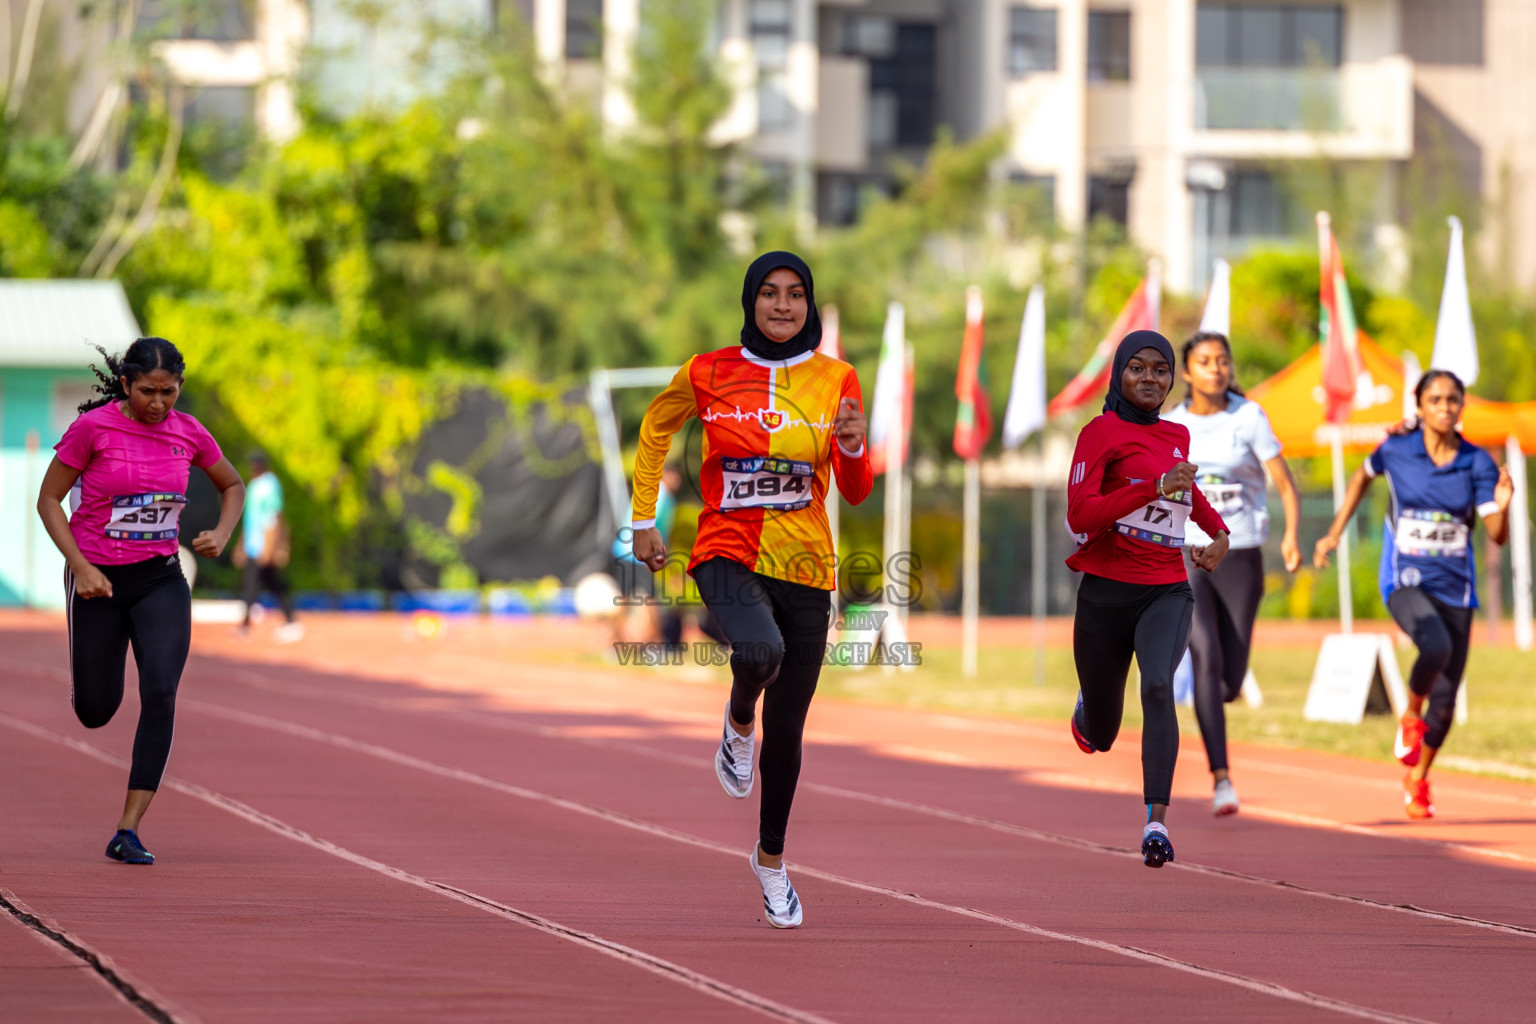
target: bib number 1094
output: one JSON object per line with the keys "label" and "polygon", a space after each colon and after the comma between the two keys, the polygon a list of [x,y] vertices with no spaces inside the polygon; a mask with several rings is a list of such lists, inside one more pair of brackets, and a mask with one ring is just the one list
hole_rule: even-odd
{"label": "bib number 1094", "polygon": [[814,467],[808,462],[764,457],[754,458],[734,458],[722,457],[720,461],[722,480],[721,509],[758,508],[777,510],[792,510],[806,507],[811,503]]}

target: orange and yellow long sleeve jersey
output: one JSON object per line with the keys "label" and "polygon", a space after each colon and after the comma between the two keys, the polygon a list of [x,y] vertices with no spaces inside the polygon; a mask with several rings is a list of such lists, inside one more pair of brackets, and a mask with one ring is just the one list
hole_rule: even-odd
{"label": "orange and yellow long sleeve jersey", "polygon": [[634,528],[652,526],[659,483],[672,438],[694,416],[702,425],[702,465],[697,487],[704,504],[689,569],[715,556],[732,559],[763,575],[831,591],[836,585],[836,557],[825,508],[830,472],[835,468],[839,490],[850,503],[858,504],[868,496],[874,479],[864,445],[855,454],[842,451],[832,427],[842,398],[851,398],[863,409],[859,381],[851,365],[813,351],[785,361],[764,361],[736,346],[692,357],[648,408],[642,424],[633,480]]}

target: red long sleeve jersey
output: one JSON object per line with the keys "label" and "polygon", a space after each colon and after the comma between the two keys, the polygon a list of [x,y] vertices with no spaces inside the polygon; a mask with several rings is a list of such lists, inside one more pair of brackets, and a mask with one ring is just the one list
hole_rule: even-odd
{"label": "red long sleeve jersey", "polygon": [[1173,583],[1187,578],[1181,554],[1185,523],[1190,518],[1211,537],[1228,528],[1197,487],[1161,499],[1156,495],[1157,478],[1188,458],[1189,436],[1186,426],[1166,420],[1150,425],[1133,424],[1107,412],[1090,421],[1080,433],[1074,454],[1068,492],[1067,526],[1076,533],[1088,537],[1065,563],[1075,570],[1123,582],[1153,584]]}
{"label": "red long sleeve jersey", "polygon": [[826,590],[836,587],[836,555],[825,507],[831,471],[835,469],[837,487],[852,505],[864,501],[873,486],[872,470],[864,447],[852,455],[842,450],[832,429],[842,398],[851,398],[862,409],[860,386],[852,365],[812,351],[786,361],[764,361],[737,346],[693,356],[649,407],[643,421],[634,474],[633,512],[636,528],[651,525],[660,477],[673,435],[693,416],[703,421],[700,495],[705,505],[689,568],[718,555],[740,562],[757,573]]}

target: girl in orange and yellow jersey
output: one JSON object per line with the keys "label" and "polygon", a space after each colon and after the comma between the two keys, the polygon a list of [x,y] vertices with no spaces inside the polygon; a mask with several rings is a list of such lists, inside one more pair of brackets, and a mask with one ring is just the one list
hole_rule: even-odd
{"label": "girl in orange and yellow jersey", "polygon": [[832,589],[836,586],[836,552],[825,509],[832,470],[843,497],[856,505],[872,490],[859,383],[851,365],[816,352],[822,333],[809,267],[791,252],[769,252],[750,264],[743,287],[741,344],[692,357],[646,410],[634,475],[634,555],[656,572],[665,562],[665,546],[652,518],[660,478],[672,437],[693,416],[704,424],[700,489],[704,505],[689,567],[704,603],[731,641],[732,691],[714,768],[727,794],[744,799],[753,789],[756,700],[763,695],[764,730],[759,840],[749,859],[762,889],[767,920],[776,927],[797,927],[802,921],[801,904],[783,865],[784,836],[800,769],[803,729],[826,649]]}

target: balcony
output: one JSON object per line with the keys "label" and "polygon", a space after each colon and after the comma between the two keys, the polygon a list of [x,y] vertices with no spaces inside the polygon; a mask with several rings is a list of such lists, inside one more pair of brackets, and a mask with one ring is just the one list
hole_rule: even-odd
{"label": "balcony", "polygon": [[1412,68],[1407,58],[1392,56],[1369,62],[1350,62],[1335,68],[1204,68],[1195,73],[1193,123],[1197,150],[1208,155],[1241,158],[1328,157],[1402,159],[1410,155],[1412,147]]}

